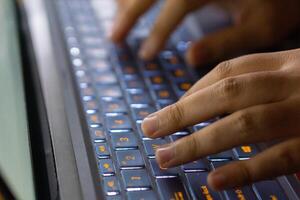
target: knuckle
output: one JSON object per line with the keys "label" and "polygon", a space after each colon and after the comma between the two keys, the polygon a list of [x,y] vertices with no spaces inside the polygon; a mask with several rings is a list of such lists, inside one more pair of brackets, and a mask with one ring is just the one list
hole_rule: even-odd
{"label": "knuckle", "polygon": [[243,179],[241,180],[242,184],[247,184],[253,182],[252,174],[248,166],[247,166],[246,162],[240,162],[239,165],[241,176],[239,176]]}
{"label": "knuckle", "polygon": [[200,151],[199,150],[200,148],[199,141],[196,135],[193,134],[185,138],[186,148],[188,150],[183,152],[189,152],[189,159],[193,159],[197,158]]}
{"label": "knuckle", "polygon": [[219,79],[222,79],[226,77],[230,76],[230,75],[232,71],[231,61],[229,60],[225,61],[224,61],[217,65],[216,69],[215,67],[216,72],[216,76],[217,75]]}
{"label": "knuckle", "polygon": [[176,103],[170,106],[169,105],[169,110],[167,112],[167,121],[172,121],[177,127],[181,127],[182,122],[184,118],[184,109],[183,105],[180,101]]}
{"label": "knuckle", "polygon": [[225,98],[226,99],[231,99],[239,95],[241,90],[241,85],[240,81],[236,78],[232,77],[233,78],[229,78],[225,79],[222,81],[220,83],[217,91],[220,96]]}
{"label": "knuckle", "polygon": [[295,165],[299,162],[298,155],[293,155],[295,154],[291,148],[283,148],[279,150],[277,154],[277,158],[281,161],[282,167],[283,170],[288,171],[291,167],[291,166]]}
{"label": "knuckle", "polygon": [[240,112],[237,117],[236,120],[235,124],[237,125],[238,129],[241,134],[241,137],[246,139],[247,138],[249,139],[250,134],[251,134],[253,129],[254,129],[255,124],[253,116],[248,112],[247,112],[243,111],[245,112]]}

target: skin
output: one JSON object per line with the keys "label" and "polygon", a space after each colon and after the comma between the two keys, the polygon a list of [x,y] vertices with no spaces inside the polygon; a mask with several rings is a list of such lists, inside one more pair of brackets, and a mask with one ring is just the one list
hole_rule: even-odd
{"label": "skin", "polygon": [[241,57],[221,63],[214,69],[199,81],[176,103],[152,114],[143,121],[142,128],[147,137],[155,138],[165,136],[187,127],[223,114],[228,114],[227,116],[205,128],[175,142],[156,150],[156,158],[161,168],[170,168],[185,163],[241,145],[264,142],[281,141],[247,161],[236,161],[212,172],[208,177],[208,183],[213,189],[218,190],[244,185],[252,182],[270,178],[285,174],[290,174],[300,170],[300,122],[300,49],[274,53],[256,54]]}
{"label": "skin", "polygon": [[[217,32],[208,35],[192,44],[186,55],[186,61],[193,66],[201,66],[213,62],[217,62],[233,56],[242,52],[249,52],[276,44],[284,39],[292,32],[299,27],[300,21],[299,12],[300,0],[288,0],[284,1],[280,0],[167,0],[162,8],[160,13],[149,36],[144,42],[139,53],[140,57],[147,60],[152,58],[163,48],[166,41],[187,14],[199,9],[209,3],[215,3],[219,5],[230,13],[233,19],[233,25]],[[153,0],[118,0],[119,8],[111,36],[112,41],[118,43],[122,43],[140,16],[144,14],[157,1]]]}
{"label": "skin", "polygon": [[[214,69],[199,81],[176,103],[148,116],[142,123],[142,129],[148,137],[155,138],[168,135],[184,128],[215,117],[226,114],[224,118],[203,129],[177,141],[156,150],[156,158],[161,168],[168,168],[185,163],[241,145],[262,142],[276,141],[276,144],[249,160],[233,162],[210,173],[208,177],[208,183],[213,189],[218,190],[244,185],[256,181],[296,172],[300,170],[300,122],[300,49],[281,52],[249,55],[222,62]],[[230,12],[235,20],[233,26],[209,35],[193,44],[187,53],[187,63],[200,66],[205,63],[223,60],[239,52],[249,51],[275,44],[283,39],[299,27],[299,0],[245,0],[241,1],[231,0],[216,1],[206,0],[167,0],[149,36],[143,44],[139,53],[141,58],[149,59],[162,49],[167,38],[187,14],[211,2],[219,3],[222,7]],[[121,43],[130,31],[137,19],[154,4],[155,0],[119,0],[119,11],[111,37],[114,42]]]}

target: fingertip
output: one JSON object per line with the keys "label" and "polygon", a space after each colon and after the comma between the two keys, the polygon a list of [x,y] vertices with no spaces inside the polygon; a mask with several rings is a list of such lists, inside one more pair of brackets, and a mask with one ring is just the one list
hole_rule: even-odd
{"label": "fingertip", "polygon": [[150,38],[146,40],[142,45],[138,53],[139,57],[144,60],[150,60],[156,55],[159,50],[159,46],[157,41],[151,38]]}
{"label": "fingertip", "polygon": [[141,128],[145,136],[150,137],[150,138],[154,137],[154,134],[158,131],[159,127],[158,118],[156,115],[151,115],[147,117],[143,120],[143,121],[141,125]]}
{"label": "fingertip", "polygon": [[186,59],[189,65],[194,66],[194,67],[205,64],[207,62],[209,62],[209,56],[207,52],[207,51],[203,45],[193,45],[188,51],[186,54]]}
{"label": "fingertip", "polygon": [[213,190],[218,191],[222,190],[226,188],[226,183],[227,179],[224,173],[221,172],[217,170],[216,170],[212,172],[208,175],[207,180],[208,184]]}

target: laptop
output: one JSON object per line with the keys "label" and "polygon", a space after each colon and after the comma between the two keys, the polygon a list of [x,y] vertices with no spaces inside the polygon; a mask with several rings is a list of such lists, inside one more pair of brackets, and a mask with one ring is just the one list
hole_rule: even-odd
{"label": "laptop", "polygon": [[300,199],[300,183],[296,175],[284,176],[275,179],[254,183],[244,187],[218,192],[211,190],[207,184],[206,179],[210,171],[229,162],[251,158],[265,148],[267,144],[252,144],[241,146],[174,168],[166,170],[160,169],[155,160],[155,150],[158,146],[177,140],[209,125],[218,119],[206,121],[166,137],[153,140],[145,136],[141,129],[141,122],[149,114],[175,102],[188,90],[195,81],[203,76],[210,69],[205,69],[195,72],[184,63],[184,55],[191,41],[230,23],[230,18],[215,7],[210,6],[188,17],[170,39],[166,47],[155,59],[146,62],[137,58],[137,50],[143,40],[147,35],[162,2],[161,1],[139,21],[123,46],[116,46],[107,39],[116,10],[116,2],[112,0],[28,0],[23,4],[28,18],[29,33],[36,61],[36,70],[44,102],[53,152],[55,172],[56,196],[52,194],[50,198],[72,199],[143,200],[224,199],[289,199],[293,200]]}

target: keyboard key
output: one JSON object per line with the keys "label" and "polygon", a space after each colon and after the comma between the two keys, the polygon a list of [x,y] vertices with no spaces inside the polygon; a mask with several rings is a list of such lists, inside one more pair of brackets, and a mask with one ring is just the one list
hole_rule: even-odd
{"label": "keyboard key", "polygon": [[104,142],[102,141],[106,140],[106,135],[103,129],[103,127],[99,126],[100,127],[96,127],[92,128],[92,127],[88,130],[90,130],[90,133],[94,142]]}
{"label": "keyboard key", "polygon": [[170,71],[171,77],[175,80],[179,79],[179,80],[183,78],[186,78],[187,77],[187,73],[186,70],[185,70],[181,68],[176,68],[178,69],[174,69]]}
{"label": "keyboard key", "polygon": [[122,93],[120,87],[118,86],[97,86],[97,92],[100,97],[105,97],[120,98],[122,97]]}
{"label": "keyboard key", "polygon": [[208,156],[208,159],[211,161],[221,161],[228,160],[232,160],[234,156],[233,157],[233,153],[232,150],[227,150],[229,151],[226,151],[216,154]]}
{"label": "keyboard key", "polygon": [[100,117],[98,113],[94,113],[96,114],[89,114],[87,115],[87,119],[89,124],[103,124],[103,120],[101,116]]}
{"label": "keyboard key", "polygon": [[136,67],[132,65],[124,65],[126,66],[122,66],[121,69],[122,75],[125,76],[131,75],[131,76],[135,75],[133,76],[138,76],[138,71]]}
{"label": "keyboard key", "polygon": [[150,75],[149,80],[151,84],[151,86],[157,86],[166,85],[167,83],[167,78],[165,76],[161,75],[153,75],[155,76],[151,76]]}
{"label": "keyboard key", "polygon": [[178,56],[175,52],[169,51],[165,50],[167,51],[163,51],[160,55],[161,60],[164,67],[167,68],[171,69],[176,68],[179,66],[181,66],[181,64],[180,60]]}
{"label": "keyboard key", "polygon": [[106,71],[111,70],[110,63],[108,63],[108,62],[101,59],[89,59],[88,62],[88,64],[91,68],[92,69],[99,73],[102,72]]}
{"label": "keyboard key", "polygon": [[154,61],[143,62],[142,65],[143,71],[145,76],[146,74],[146,76],[149,75],[147,76],[158,74],[161,72],[161,68],[157,61],[154,60]]}
{"label": "keyboard key", "polygon": [[104,177],[103,179],[103,183],[104,187],[103,188],[105,193],[109,196],[116,195],[120,193],[120,186],[118,181],[116,177],[114,176],[110,176],[112,177]]}
{"label": "keyboard key", "polygon": [[91,101],[85,101],[84,104],[85,110],[98,110],[98,102],[94,100],[89,100]]}
{"label": "keyboard key", "polygon": [[155,159],[149,159],[150,166],[152,174],[156,177],[161,178],[167,178],[174,177],[178,176],[179,171],[178,168],[161,169],[158,165]]}
{"label": "keyboard key", "polygon": [[141,154],[139,150],[128,150],[126,151],[117,151],[116,154],[118,163],[121,168],[142,167],[144,166],[144,162]]}
{"label": "keyboard key", "polygon": [[117,84],[118,82],[116,75],[114,75],[114,72],[111,71],[107,72],[95,73],[93,77],[96,84],[101,85]]}
{"label": "keyboard key", "polygon": [[182,82],[180,83],[179,84],[178,82],[177,87],[180,92],[186,92],[193,86],[192,82]]}
{"label": "keyboard key", "polygon": [[194,161],[183,165],[182,168],[185,172],[191,172],[204,171],[208,171],[209,169],[208,162],[203,160],[196,160],[198,161]]}
{"label": "keyboard key", "polygon": [[277,181],[273,180],[266,180],[268,181],[263,181],[256,183],[254,183],[254,190],[259,198],[265,200],[272,200],[277,199],[279,200],[284,199],[288,199],[280,185],[279,185]]}
{"label": "keyboard key", "polygon": [[103,100],[102,103],[102,108],[105,113],[125,113],[127,112],[127,108],[125,102],[122,100],[118,99],[114,99],[112,100]]}
{"label": "keyboard key", "polygon": [[106,200],[122,200],[121,196],[117,195],[113,195],[115,196],[108,196],[107,195]]}
{"label": "keyboard key", "polygon": [[258,150],[256,146],[254,145],[246,145],[242,146],[239,147],[235,148],[234,147],[234,152],[239,159],[247,159],[254,156],[258,153]]}
{"label": "keyboard key", "polygon": [[175,98],[176,99],[174,94],[171,89],[167,88],[165,89],[161,89],[155,90],[155,96],[157,100],[166,100],[170,101],[175,102]]}
{"label": "keyboard key", "polygon": [[172,142],[176,142],[175,141],[180,139],[186,136],[184,135],[174,135],[174,134],[170,136],[169,137]]}
{"label": "keyboard key", "polygon": [[166,199],[183,200],[187,200],[188,198],[185,190],[180,179],[178,178],[171,178],[167,179],[157,179],[156,182],[158,189],[159,195],[161,198],[162,199]]}
{"label": "keyboard key", "polygon": [[125,148],[137,148],[138,146],[137,140],[135,135],[131,132],[127,132],[129,133],[112,133],[111,135],[112,145],[114,149]]}
{"label": "keyboard key", "polygon": [[211,124],[210,122],[204,122],[197,124],[193,126],[194,131],[198,131],[202,129]]}
{"label": "keyboard key", "polygon": [[147,140],[143,141],[143,143],[145,150],[147,156],[150,157],[151,157],[155,156],[155,151],[161,146],[167,144],[166,140],[162,139],[157,139],[153,140]]}
{"label": "keyboard key", "polygon": [[247,186],[244,186],[246,187],[232,189],[224,191],[224,195],[227,196],[225,197],[231,200],[242,200],[240,199],[249,200],[256,200],[257,198],[254,192],[251,187]]}
{"label": "keyboard key", "polygon": [[95,148],[96,148],[96,152],[97,156],[102,157],[100,158],[105,157],[111,156],[110,155],[110,153],[108,147],[106,143],[96,143]]}
{"label": "keyboard key", "polygon": [[94,96],[95,94],[95,92],[93,88],[89,86],[87,87],[81,88],[81,94],[84,96]]}
{"label": "keyboard key", "polygon": [[144,83],[141,79],[137,78],[138,79],[131,79],[125,80],[125,85],[126,89],[144,89],[145,87]]}
{"label": "keyboard key", "polygon": [[223,161],[219,162],[221,161],[217,161],[215,162],[211,162],[211,167],[212,165],[213,169],[215,169],[219,167],[221,167],[231,162],[229,161]]}
{"label": "keyboard key", "polygon": [[149,175],[148,175],[146,170],[144,169],[141,169],[137,170],[123,170],[122,169],[121,174],[123,181],[124,185],[126,189],[131,188],[151,188],[151,185]]}
{"label": "keyboard key", "polygon": [[111,175],[115,173],[115,169],[111,159],[100,159],[98,162],[99,170],[101,175],[106,176]]}
{"label": "keyboard key", "polygon": [[142,92],[132,92],[128,91],[127,96],[129,104],[149,104],[147,105],[151,104],[151,98],[148,93]]}
{"label": "keyboard key", "polygon": [[130,200],[152,200],[157,199],[156,195],[154,191],[137,191],[133,192],[127,192],[127,199]]}
{"label": "keyboard key", "polygon": [[207,184],[207,180],[208,172],[200,172],[198,173],[190,173],[186,174],[187,182],[188,180],[189,187],[193,196],[193,199],[208,199],[221,200],[220,194],[216,192],[212,190],[211,190]]}
{"label": "keyboard key", "polygon": [[115,116],[107,116],[106,118],[106,122],[107,126],[110,131],[115,130],[128,130],[132,129],[131,122],[131,121],[128,115],[119,115]]}
{"label": "keyboard key", "polygon": [[132,111],[134,120],[142,120],[152,113],[153,113],[157,110],[153,107],[149,106],[148,107],[136,108],[132,108]]}

